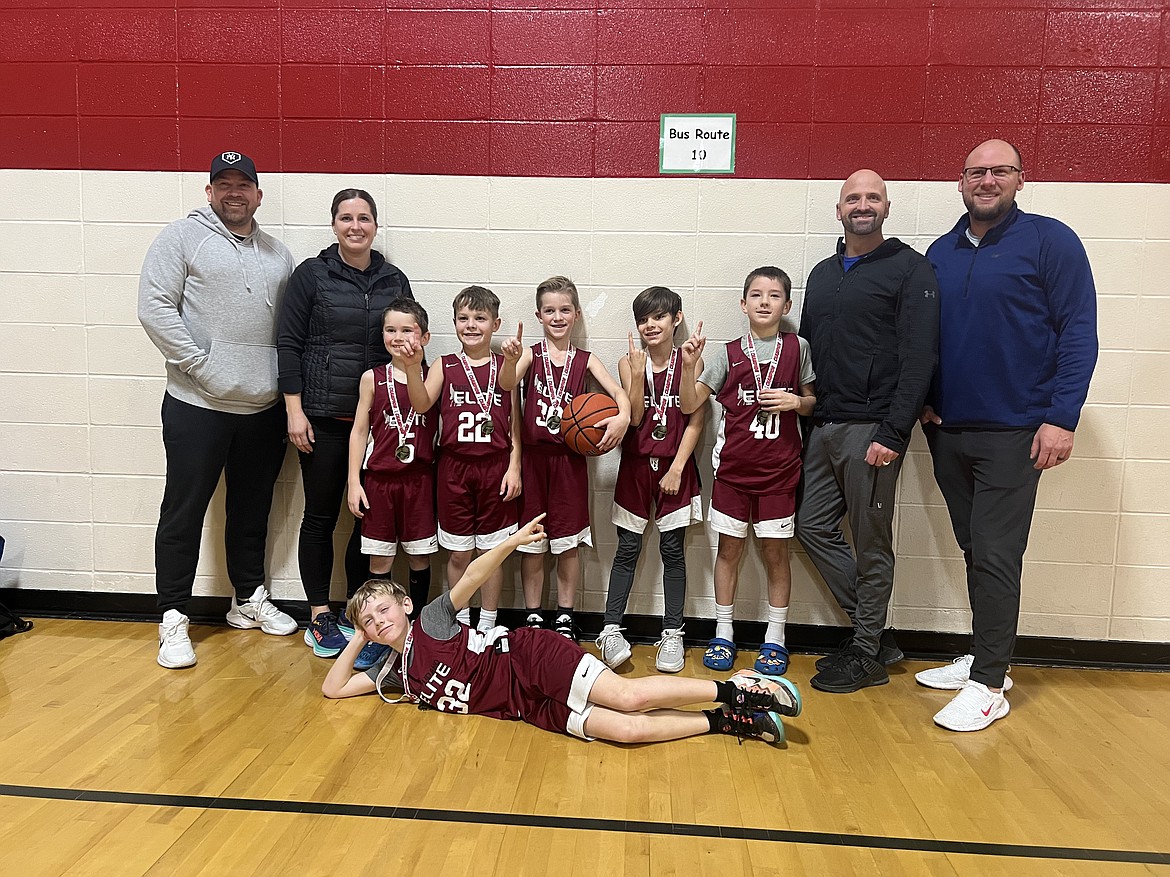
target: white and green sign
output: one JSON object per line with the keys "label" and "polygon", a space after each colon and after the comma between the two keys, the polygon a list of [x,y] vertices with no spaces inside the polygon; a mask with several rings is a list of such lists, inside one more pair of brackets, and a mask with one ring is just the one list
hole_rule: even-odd
{"label": "white and green sign", "polygon": [[734,174],[735,162],[735,114],[662,114],[660,126],[660,174]]}

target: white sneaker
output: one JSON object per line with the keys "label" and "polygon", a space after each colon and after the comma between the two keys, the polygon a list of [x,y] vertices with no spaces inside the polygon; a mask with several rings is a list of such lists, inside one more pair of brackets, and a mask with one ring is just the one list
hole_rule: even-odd
{"label": "white sneaker", "polygon": [[[968,654],[955,659],[950,664],[922,671],[915,674],[916,681],[923,686],[941,690],[960,690],[970,681],[970,671],[974,659],[974,655]],[[1012,688],[1013,682],[1009,675],[1005,675],[1003,689],[1006,693]]]}
{"label": "white sneaker", "polygon": [[934,722],[941,727],[954,731],[963,732],[982,730],[998,719],[1005,717],[1010,712],[1010,706],[1003,692],[994,692],[980,682],[969,681],[950,702],[934,716]]}
{"label": "white sneaker", "polygon": [[271,601],[267,590],[259,585],[250,598],[240,605],[233,594],[230,611],[226,615],[227,624],[240,629],[253,629],[258,627],[265,633],[275,635],[291,635],[299,629],[297,623],[292,617],[278,609]]}
{"label": "white sneaker", "polygon": [[174,669],[196,665],[196,657],[188,634],[189,618],[177,610],[172,609],[166,611],[159,626],[159,651],[157,659],[158,664],[165,668]]}
{"label": "white sneaker", "polygon": [[664,629],[660,639],[657,643],[656,667],[658,671],[672,673],[680,671],[685,663],[685,649],[683,637],[684,629],[682,627],[675,629]]}
{"label": "white sneaker", "polygon": [[616,669],[631,657],[632,651],[630,645],[621,632],[624,629],[615,624],[606,624],[596,640],[596,644],[601,653],[602,660],[610,669]]}

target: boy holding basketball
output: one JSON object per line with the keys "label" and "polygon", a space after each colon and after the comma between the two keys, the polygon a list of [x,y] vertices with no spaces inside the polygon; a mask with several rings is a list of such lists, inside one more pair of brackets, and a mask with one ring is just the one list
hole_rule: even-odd
{"label": "boy holding basketball", "polygon": [[[423,608],[416,624],[407,619],[413,606],[404,589],[390,581],[370,580],[351,598],[347,610],[358,623],[354,638],[331,668],[321,688],[326,697],[343,698],[376,692],[385,699],[384,684],[403,691],[400,701],[419,702],[441,712],[484,715],[502,719],[523,720],[545,730],[570,734],[586,740],[597,738],[629,743],[671,740],[706,733],[721,733],[776,742],[784,740],[780,715],[797,716],[802,706],[796,687],[787,680],[767,680],[745,671],[726,681],[663,677],[621,678],[575,644],[549,630],[526,628],[481,632],[457,623],[457,614],[514,548],[546,539],[539,517],[472,562],[452,589]],[[352,661],[368,637],[392,649],[381,664],[365,672],[353,672]],[[720,704],[716,709],[701,712],[676,709],[681,706],[709,702]]]}
{"label": "boy holding basketball", "polygon": [[[455,331],[463,349],[457,354],[448,354],[423,375],[423,347],[418,338],[406,337],[397,342],[412,407],[423,415],[439,401],[440,425],[437,476],[438,543],[450,552],[447,568],[448,587],[462,578],[476,550],[485,552],[505,542],[517,530],[516,498],[521,492],[519,421],[512,415],[517,403],[515,391],[500,384],[504,358],[491,351],[491,338],[500,325],[498,296],[482,286],[468,286],[453,301]],[[497,564],[483,584],[479,628],[487,631],[495,626],[503,575]],[[461,620],[468,624],[470,612],[463,606]]]}
{"label": "boy holding basketball", "polygon": [[539,284],[536,293],[536,317],[543,329],[542,340],[528,349],[523,346],[521,322],[515,337],[503,342],[504,365],[499,386],[508,390],[520,383],[522,403],[522,475],[525,489],[520,498],[520,518],[526,520],[544,513],[547,538],[519,546],[528,627],[543,627],[541,608],[544,586],[544,553],[552,552],[556,562],[557,606],[552,629],[575,642],[578,637],[574,616],[577,589],[581,574],[578,546],[591,544],[588,471],[585,457],[568,450],[562,436],[562,417],[572,398],[584,392],[589,376],[617,403],[618,413],[597,423],[606,430],[597,447],[604,453],[619,445],[630,421],[630,400],[597,357],[572,345],[571,334],[581,312],[578,292],[571,278],[556,275]]}
{"label": "boy holding basketball", "polygon": [[681,402],[683,412],[694,412],[713,395],[723,407],[712,457],[715,474],[709,521],[719,536],[715,569],[716,632],[704,655],[704,666],[720,671],[732,668],[737,652],[733,632],[733,616],[739,566],[750,527],[759,541],[768,581],[768,612],[766,636],[754,666],[762,674],[780,676],[788,667],[785,631],[791,588],[788,544],[794,533],[795,498],[801,470],[801,445],[797,417],[811,415],[815,403],[813,371],[806,340],[779,330],[781,320],[791,309],[791,281],[783,270],[767,265],[751,272],[745,281],[741,306],[750,323],[748,335],[715,347],[696,380],[699,359],[705,345],[701,322],[682,348],[683,370]]}
{"label": "boy holding basketball", "polygon": [[[382,312],[382,335],[393,363],[365,371],[360,381],[358,402],[350,437],[347,495],[349,509],[361,522],[361,553],[368,555],[372,577],[388,578],[399,543],[408,557],[410,594],[415,605],[425,605],[430,587],[430,556],[438,551],[435,505],[435,443],[438,417],[434,414],[419,413],[411,406],[399,341],[413,338],[422,348],[429,342],[428,315],[421,305],[411,298],[398,297]],[[357,669],[369,667],[382,650],[373,642],[358,656]]]}
{"label": "boy holding basketball", "polygon": [[[618,546],[611,571],[603,628],[596,642],[605,663],[614,669],[630,657],[631,650],[619,627],[626,609],[647,525],[652,516],[658,528],[665,603],[662,635],[657,645],[656,668],[663,672],[678,672],[684,666],[683,615],[686,586],[685,527],[702,519],[699,473],[692,454],[702,434],[704,414],[684,415],[680,405],[681,361],[673,336],[683,317],[680,295],[665,287],[651,287],[638,294],[633,303],[633,316],[644,348],[635,344],[632,332],[629,336],[629,353],[618,362],[618,373],[631,401],[631,428],[625,437],[613,500],[612,519],[618,533]],[[694,371],[702,373],[701,360]]]}

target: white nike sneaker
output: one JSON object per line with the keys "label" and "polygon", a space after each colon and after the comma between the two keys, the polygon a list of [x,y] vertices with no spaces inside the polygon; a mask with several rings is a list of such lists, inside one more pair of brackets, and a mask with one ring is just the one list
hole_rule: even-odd
{"label": "white nike sneaker", "polygon": [[188,634],[189,618],[177,610],[172,609],[166,611],[159,626],[159,650],[156,662],[164,668],[175,669],[196,665],[196,657]]}
{"label": "white nike sneaker", "polygon": [[[960,690],[970,681],[970,672],[974,657],[971,653],[952,660],[950,664],[921,671],[915,674],[915,680],[920,684],[930,688],[942,690]],[[1013,688],[1013,682],[1009,675],[1005,675],[1003,687],[1005,692]]]}
{"label": "white nike sneaker", "polygon": [[278,609],[271,601],[267,590],[262,586],[258,586],[250,598],[242,604],[238,602],[233,594],[231,607],[226,617],[228,624],[239,629],[253,629],[258,627],[265,633],[275,635],[290,635],[298,631],[298,625],[292,617]]}
{"label": "white nike sneaker", "polygon": [[676,629],[664,629],[660,639],[656,644],[658,649],[656,657],[656,669],[661,672],[674,673],[680,671],[685,663],[685,648],[683,636],[685,630],[681,627]]}
{"label": "white nike sneaker", "polygon": [[1003,693],[991,691],[987,686],[975,681],[969,681],[948,704],[934,716],[934,723],[949,730],[961,732],[978,731],[986,728],[996,720],[1004,717],[1010,712],[1010,706]]}
{"label": "white nike sneaker", "polygon": [[596,644],[601,653],[602,661],[611,669],[616,669],[631,657],[632,651],[629,643],[622,634],[622,628],[615,624],[606,624],[596,640]]}

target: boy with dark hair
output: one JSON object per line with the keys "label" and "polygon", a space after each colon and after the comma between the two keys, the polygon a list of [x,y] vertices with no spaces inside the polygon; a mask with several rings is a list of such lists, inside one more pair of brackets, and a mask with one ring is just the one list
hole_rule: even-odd
{"label": "boy with dark hair", "polygon": [[[476,550],[484,552],[500,544],[517,530],[517,510],[515,500],[521,489],[519,420],[513,416],[517,392],[502,390],[498,378],[504,359],[491,351],[491,337],[500,325],[498,296],[483,286],[470,286],[460,291],[453,302],[455,332],[463,348],[458,354],[447,354],[424,375],[422,365],[424,353],[420,338],[404,337],[397,340],[412,408],[424,415],[440,402],[439,456],[437,469],[438,543],[450,552],[447,568],[448,586],[461,579]],[[504,577],[498,567],[484,584],[479,627],[486,631],[494,627]],[[469,611],[465,609],[461,621],[469,622]]]}
{"label": "boy with dark hair", "polygon": [[[411,298],[395,298],[381,313],[383,341],[393,361],[365,372],[360,380],[358,401],[350,437],[347,494],[349,510],[360,520],[362,553],[368,555],[371,576],[388,578],[399,543],[408,556],[410,592],[416,606],[426,604],[430,586],[430,556],[438,551],[435,505],[435,445],[438,417],[434,414],[420,413],[411,407],[400,341],[412,339],[424,347],[429,342],[428,315],[421,305]],[[374,642],[361,652],[355,665],[359,670],[370,666],[382,651]]]}
{"label": "boy with dark hair", "polygon": [[677,672],[684,666],[683,613],[686,587],[685,528],[702,519],[699,473],[692,454],[703,432],[703,415],[691,416],[681,413],[679,390],[681,375],[679,350],[674,346],[674,334],[683,317],[681,297],[667,287],[650,287],[634,298],[633,313],[638,331],[645,348],[635,345],[633,333],[629,333],[629,352],[618,362],[618,372],[631,403],[631,427],[624,440],[611,513],[618,535],[618,547],[611,570],[603,628],[596,642],[605,663],[614,669],[628,659],[632,652],[620,626],[626,608],[642,546],[642,537],[652,515],[658,528],[665,602],[662,635],[657,644],[656,668],[663,672]]}
{"label": "boy with dark hair", "polygon": [[[358,624],[354,638],[330,670],[321,688],[326,697],[341,698],[377,692],[387,683],[404,691],[401,700],[421,703],[443,712],[484,715],[502,719],[523,720],[541,728],[590,740],[596,738],[628,743],[672,740],[705,733],[722,733],[774,742],[784,740],[780,715],[797,716],[802,708],[798,691],[789,680],[766,680],[747,672],[725,681],[653,676],[624,680],[574,643],[550,630],[535,628],[474,630],[457,622],[456,614],[516,547],[543,539],[542,515],[472,562],[456,585],[423,608],[416,625],[409,622],[410,599],[400,585],[373,579],[355,593],[347,609]],[[382,664],[363,673],[352,671],[352,660],[368,637],[391,647]],[[676,707],[705,702],[720,703],[718,709],[686,712]]]}
{"label": "boy with dark hair", "polygon": [[781,321],[791,308],[791,280],[783,270],[767,265],[749,273],[740,305],[749,322],[749,332],[740,338],[716,347],[696,380],[697,363],[706,341],[701,325],[682,347],[683,373],[680,395],[683,413],[694,412],[713,395],[722,406],[717,438],[712,455],[715,475],[709,519],[719,538],[715,570],[716,633],[704,656],[704,665],[723,672],[733,666],[737,652],[733,634],[734,600],[738,582],[738,571],[749,529],[753,530],[759,543],[768,581],[768,615],[765,639],[754,666],[759,673],[778,676],[786,672],[788,664],[785,631],[791,588],[788,542],[794,534],[795,500],[801,469],[801,445],[797,417],[810,415],[815,404],[813,371],[807,342],[794,334],[779,331]]}

